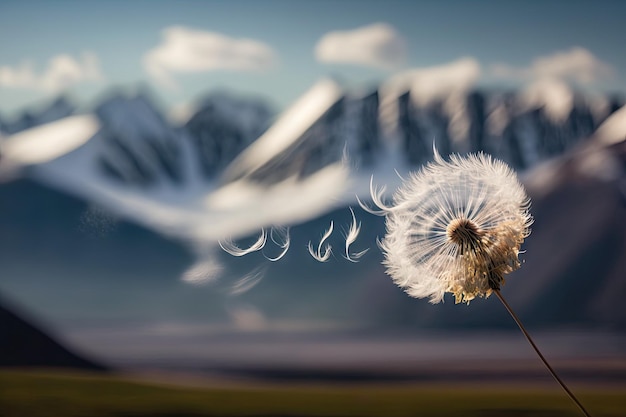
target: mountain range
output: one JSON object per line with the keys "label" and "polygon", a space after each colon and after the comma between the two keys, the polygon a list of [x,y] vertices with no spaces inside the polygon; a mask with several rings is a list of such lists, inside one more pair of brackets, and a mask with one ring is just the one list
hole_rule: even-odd
{"label": "mountain range", "polygon": [[[98,331],[111,335],[130,327],[147,333],[190,335],[184,332],[282,331],[288,329],[394,328],[507,327],[511,322],[494,299],[476,300],[469,307],[447,302],[437,306],[405,296],[385,274],[376,240],[384,235],[384,220],[359,209],[355,196],[368,199],[370,182],[394,189],[402,176],[432,158],[434,145],[441,154],[486,151],[514,166],[530,193],[535,226],[524,247],[524,266],[509,277],[503,291],[530,327],[625,328],[626,316],[619,302],[626,294],[626,174],[626,112],[620,97],[590,98],[572,91],[565,110],[549,100],[531,102],[522,93],[462,90],[423,99],[418,91],[380,87],[363,94],[349,93],[328,79],[315,86],[281,115],[275,116],[266,101],[218,93],[201,100],[195,113],[184,123],[173,124],[160,112],[149,94],[112,94],[94,106],[89,115],[75,115],[71,104],[60,98],[48,108],[1,125],[5,184],[0,185],[0,275],[0,290],[54,324],[76,345],[93,349]],[[270,241],[263,251],[232,258],[219,248],[218,241],[233,239],[241,248],[256,241],[260,230],[290,225],[290,248],[280,261],[270,261],[282,248]],[[369,250],[357,264],[340,257],[345,241],[340,232],[351,224],[351,206],[363,228],[352,250]],[[69,140],[69,135],[85,136],[80,145],[59,154],[58,147],[35,163],[25,159],[15,144],[29,144],[26,153]],[[329,241],[335,252],[328,263],[317,263],[305,249],[310,241],[315,245],[332,222],[336,228]]]}

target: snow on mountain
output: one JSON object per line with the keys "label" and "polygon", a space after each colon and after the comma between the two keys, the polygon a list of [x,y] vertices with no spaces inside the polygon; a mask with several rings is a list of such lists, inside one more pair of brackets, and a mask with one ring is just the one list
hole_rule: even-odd
{"label": "snow on mountain", "polygon": [[[379,97],[377,92],[357,97],[348,96],[333,80],[323,80],[314,86],[276,121],[259,139],[241,153],[226,170],[221,179],[223,187],[215,192],[211,200],[223,202],[221,207],[233,209],[245,201],[250,207],[259,206],[254,217],[261,218],[267,216],[266,226],[284,223],[291,224],[311,219],[331,210],[356,203],[356,195],[369,196],[370,175],[391,184],[400,182],[393,168],[406,167],[389,141],[385,141],[380,133],[378,115]],[[267,207],[272,207],[272,212],[267,212],[263,204],[274,198],[278,199]]]}
{"label": "snow on mountain", "polygon": [[58,121],[35,127],[7,137],[1,142],[2,162],[0,166],[0,178],[10,178],[17,175],[17,171],[30,165],[39,164],[59,157],[81,146],[91,138],[97,132],[100,127],[98,120],[92,115],[79,115],[67,117]]}
{"label": "snow on mountain", "polygon": [[449,64],[404,72],[393,77],[380,86],[382,114],[384,115],[383,122],[387,129],[387,135],[392,134],[399,128],[398,124],[406,124],[407,108],[411,108],[413,112],[420,113],[419,118],[424,120],[426,124],[422,130],[428,125],[434,130],[429,139],[438,141],[442,135],[446,137],[446,142],[451,142],[455,152],[466,152],[464,139],[467,135],[469,127],[469,117],[467,105],[465,98],[475,84],[480,72],[480,64],[472,58],[463,58]]}
{"label": "snow on mountain", "polygon": [[574,96],[571,108],[564,119],[555,119],[546,105],[536,101],[531,107],[524,98],[510,93],[490,93],[471,91],[463,97],[465,117],[468,121],[468,127],[461,141],[450,134],[451,117],[440,102],[436,102],[426,107],[418,107],[410,97],[417,93],[410,92],[400,97],[400,127],[407,156],[412,164],[418,164],[431,156],[430,150],[434,141],[442,154],[451,152],[486,151],[506,161],[519,170],[524,170],[562,153],[589,137],[603,120],[593,116],[591,104],[583,97]]}
{"label": "snow on mountain", "polygon": [[543,107],[548,118],[554,122],[563,122],[569,115],[574,105],[574,95],[572,90],[567,84],[559,80],[543,79],[529,85],[523,92],[521,98],[522,104],[527,111],[533,108]]}
{"label": "snow on mountain", "polygon": [[595,139],[600,143],[607,145],[615,144],[616,143],[626,141],[626,106],[623,106],[622,108],[616,111],[609,117],[605,121],[597,130],[594,135]]}
{"label": "snow on mountain", "polygon": [[[309,153],[321,150],[320,142],[324,141],[324,132],[310,132],[317,123],[322,131],[324,125],[331,123],[338,118],[337,112],[340,107],[341,88],[331,80],[325,80],[314,86],[292,106],[280,116],[276,122],[256,141],[232,163],[223,175],[222,181],[226,182],[248,176],[254,176],[258,180],[262,180],[267,171],[278,171],[279,181],[295,173],[290,160],[312,156],[305,151],[304,156],[300,150],[303,143],[308,149]],[[329,149],[328,153],[334,153],[335,149]],[[312,142],[318,142],[317,146],[309,144]],[[297,159],[296,164],[301,163]]]}
{"label": "snow on mountain", "polygon": [[523,181],[537,196],[543,196],[553,191],[564,181],[569,177],[581,177],[609,182],[616,180],[626,180],[626,170],[616,154],[615,147],[626,142],[626,107],[622,107],[606,118],[600,126],[589,136],[589,140],[580,142],[571,147],[571,152],[562,152],[551,158],[540,162],[522,174]]}

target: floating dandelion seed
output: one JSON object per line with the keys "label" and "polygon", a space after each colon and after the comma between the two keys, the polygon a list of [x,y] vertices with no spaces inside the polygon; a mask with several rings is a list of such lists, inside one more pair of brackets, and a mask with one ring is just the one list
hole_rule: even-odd
{"label": "floating dandelion seed", "polygon": [[258,267],[253,270],[236,281],[232,286],[230,290],[230,295],[237,296],[242,294],[248,291],[258,284],[262,279],[265,275],[267,269],[263,267]]}
{"label": "floating dandelion seed", "polygon": [[549,364],[500,292],[505,275],[521,267],[518,257],[521,244],[529,234],[532,217],[529,212],[530,201],[515,174],[506,164],[481,153],[464,157],[452,155],[449,162],[444,161],[435,150],[434,160],[408,179],[395,193],[392,207],[382,206],[382,191],[370,186],[372,199],[386,215],[387,234],[380,244],[385,256],[384,264],[395,283],[406,290],[409,295],[418,298],[430,297],[431,304],[441,302],[446,292],[453,293],[456,303],[472,301],[475,297],[488,297],[493,291],[507,310],[550,373],[585,415],[590,415]]}
{"label": "floating dandelion seed", "polygon": [[383,201],[384,195],[386,191],[386,186],[376,187],[373,183],[373,175],[370,179],[370,193],[372,201],[379,210],[374,209],[370,207],[361,201],[357,194],[356,198],[358,203],[361,208],[367,212],[379,216],[384,216],[390,209]]}
{"label": "floating dandelion seed", "polygon": [[316,252],[313,248],[312,243],[313,242],[309,241],[307,246],[309,252],[313,258],[320,262],[324,262],[328,261],[332,253],[332,248],[328,243],[324,248],[323,254],[322,249],[325,241],[331,236],[335,224],[331,220],[329,228],[323,235],[319,243]]}
{"label": "floating dandelion seed", "polygon": [[357,223],[355,214],[351,206],[349,209],[351,213],[352,218],[352,222],[348,231],[345,235],[346,242],[345,245],[345,253],[344,258],[351,262],[357,262],[363,255],[369,251],[369,248],[361,251],[357,252],[350,253],[349,249],[351,244],[355,242],[360,232],[361,227],[361,223]]}
{"label": "floating dandelion seed", "polygon": [[216,281],[222,273],[225,268],[214,259],[210,258],[208,259],[200,260],[187,269],[182,275],[181,277],[183,281],[193,284],[201,285]]}
{"label": "floating dandelion seed", "polygon": [[261,250],[265,246],[267,239],[267,234],[265,229],[261,229],[261,234],[255,243],[253,243],[250,247],[246,249],[242,249],[237,246],[231,239],[227,239],[223,241],[218,242],[221,248],[226,252],[233,256],[240,257],[253,252]]}
{"label": "floating dandelion seed", "polygon": [[275,262],[283,258],[286,254],[290,247],[291,240],[290,239],[289,227],[277,226],[270,229],[270,237],[271,241],[283,250],[275,257],[269,257],[264,255],[266,259],[272,262]]}

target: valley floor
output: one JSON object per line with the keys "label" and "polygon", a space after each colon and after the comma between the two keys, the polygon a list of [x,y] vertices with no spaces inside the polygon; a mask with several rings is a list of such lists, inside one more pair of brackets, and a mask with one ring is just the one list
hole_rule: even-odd
{"label": "valley floor", "polygon": [[[536,385],[509,380],[506,384],[494,382],[438,382],[433,384],[409,382],[331,383],[265,383],[258,380],[236,381],[232,379],[221,382],[216,379],[197,380],[168,379],[165,373],[160,376],[80,373],[56,370],[2,370],[0,374],[1,398],[0,415],[8,417],[26,416],[35,417],[53,416],[57,417],[154,416],[168,417],[181,416],[394,416],[512,416],[563,417],[580,415],[575,407],[557,386]],[[572,388],[594,417],[622,417],[626,408],[626,385],[606,387],[574,384]]]}

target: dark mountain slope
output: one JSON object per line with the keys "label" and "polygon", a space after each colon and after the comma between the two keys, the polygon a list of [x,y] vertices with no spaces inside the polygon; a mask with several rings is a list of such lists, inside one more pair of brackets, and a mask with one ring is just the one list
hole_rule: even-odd
{"label": "dark mountain slope", "polygon": [[10,310],[5,300],[0,297],[0,367],[34,367],[77,368],[89,370],[105,370],[106,367],[94,361],[81,356],[64,346],[52,336],[33,324],[18,316],[15,311]]}

